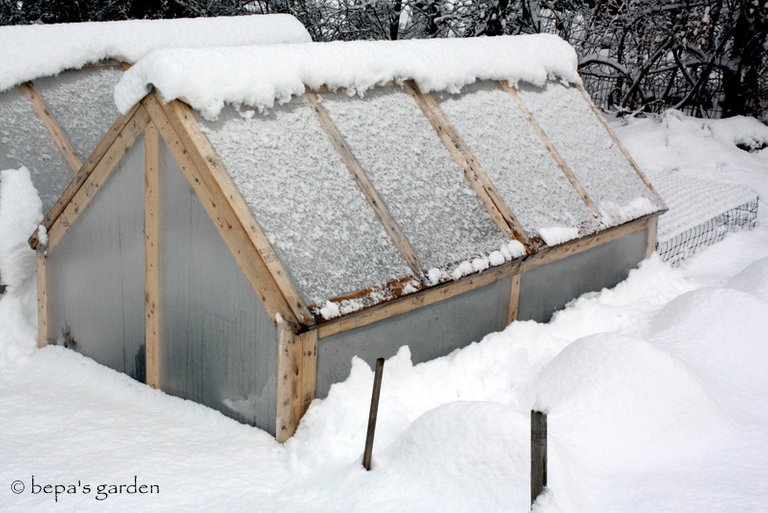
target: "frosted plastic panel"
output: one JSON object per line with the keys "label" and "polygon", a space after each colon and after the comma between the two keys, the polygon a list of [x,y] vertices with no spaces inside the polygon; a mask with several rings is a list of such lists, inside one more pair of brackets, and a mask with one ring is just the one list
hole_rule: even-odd
{"label": "frosted plastic panel", "polygon": [[551,82],[544,88],[521,87],[520,93],[524,102],[570,167],[579,181],[600,209],[615,223],[629,220],[621,209],[639,197],[655,202],[655,197],[645,186],[620,150],[614,143],[578,89]]}
{"label": "frosted plastic panel", "polygon": [[44,214],[54,204],[72,177],[71,171],[53,141],[49,133],[43,125],[26,96],[18,88],[0,93],[0,169],[27,167],[30,171],[32,181],[37,190],[43,204]]}
{"label": "frosted plastic panel", "polygon": [[167,149],[163,145],[160,180],[161,202],[161,246],[162,342],[160,346],[160,387],[166,392],[208,405],[240,421],[249,423],[274,433],[275,425],[276,362],[277,346],[275,327],[210,219]]}
{"label": "frosted plastic panel", "polygon": [[296,282],[306,302],[311,304],[407,276],[411,273],[336,153],[310,107],[300,99],[249,120],[230,109],[224,112],[216,123],[202,122],[211,142],[280,258]]}
{"label": "frosted plastic panel", "polygon": [[144,193],[143,167],[145,163],[141,136],[110,175],[110,176],[58,245],[48,255],[49,337],[53,340],[62,339],[67,331],[76,342],[74,349],[109,367],[125,373],[140,381],[145,380],[144,313],[145,294],[144,219],[143,199]]}
{"label": "frosted plastic panel", "polygon": [[59,75],[34,81],[50,110],[65,132],[81,161],[87,158],[119,114],[113,101],[113,88],[122,75],[122,70],[116,67],[107,67],[65,72]]}
{"label": "frosted plastic panel", "polygon": [[426,267],[444,267],[472,256],[497,249],[505,238],[483,206],[413,99],[401,89],[366,92],[364,100],[340,94],[323,94],[323,102],[370,179]]}
{"label": "frosted plastic panel", "polygon": [[556,226],[567,226],[576,227],[582,222],[591,220],[593,216],[507,92],[500,90],[498,84],[486,83],[465,87],[460,95],[441,94],[437,96],[442,109],[473,153],[512,212],[529,233],[536,233],[538,229]]}

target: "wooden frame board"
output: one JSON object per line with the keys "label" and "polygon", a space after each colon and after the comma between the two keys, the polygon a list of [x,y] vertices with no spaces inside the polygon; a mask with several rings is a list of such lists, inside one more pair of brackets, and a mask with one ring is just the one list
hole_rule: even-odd
{"label": "wooden frame board", "polygon": [[161,328],[160,261],[160,171],[160,143],[159,132],[151,121],[144,130],[145,150],[145,163],[144,176],[145,180],[144,211],[145,257],[145,352],[146,384],[154,388],[159,387],[159,364]]}
{"label": "wooden frame board", "polygon": [[294,434],[302,417],[315,395],[316,382],[317,330],[312,330],[296,335],[282,318],[278,318],[277,325],[277,342],[278,346],[276,390],[276,438],[278,442],[285,442]]}

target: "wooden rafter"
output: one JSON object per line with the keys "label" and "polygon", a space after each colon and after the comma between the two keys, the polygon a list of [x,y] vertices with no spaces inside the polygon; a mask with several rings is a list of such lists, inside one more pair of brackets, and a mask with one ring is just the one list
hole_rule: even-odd
{"label": "wooden rafter", "polygon": [[145,164],[144,173],[145,182],[144,195],[145,269],[145,354],[146,384],[154,388],[159,387],[159,359],[161,338],[160,261],[160,166],[161,162],[159,132],[151,121],[146,127],[144,133]]}
{"label": "wooden rafter", "polygon": [[524,103],[517,90],[509,85],[506,81],[500,81],[500,87],[510,95],[521,112],[545,146],[568,180],[589,209],[596,216],[600,215],[599,209],[577,178],[569,165],[565,161],[552,143],[548,136],[533,115],[528,109]]}
{"label": "wooden rafter", "polygon": [[518,240],[529,250],[530,241],[521,225],[498,192],[470,149],[463,140],[440,108],[436,100],[429,94],[422,94],[410,80],[404,83],[405,90],[413,97],[419,107],[434,129],[444,145],[462,171],[483,205],[501,230],[508,238]]}
{"label": "wooden rafter", "polygon": [[287,271],[277,256],[263,231],[251,212],[242,196],[232,181],[231,177],[194,117],[190,108],[180,101],[173,101],[163,106],[168,119],[187,148],[194,164],[211,178],[210,185],[220,191],[224,200],[242,225],[251,243],[262,257],[267,269],[288,303],[292,313],[291,318],[295,318],[300,325],[309,326],[314,324],[314,318],[309,311]]}
{"label": "wooden rafter", "polygon": [[[108,149],[98,163],[82,182],[80,186],[64,205],[62,211],[53,222],[48,232],[48,238],[47,251],[52,251],[86,208],[101,187],[107,180],[126,152],[130,149],[149,121],[149,115],[145,109],[141,108],[135,111],[130,119],[112,142]],[[39,242],[35,233],[29,242],[36,249]]]}
{"label": "wooden rafter", "polygon": [[72,173],[77,173],[81,167],[81,163],[69,140],[67,138],[64,131],[51,112],[39,91],[33,82],[26,82],[19,86],[31,103],[36,113],[50,134],[56,146],[71,169]]}
{"label": "wooden rafter", "polygon": [[553,246],[543,248],[539,252],[521,259],[513,260],[478,274],[473,274],[458,280],[422,290],[389,302],[377,305],[337,318],[322,322],[318,326],[318,337],[322,339],[343,332],[368,325],[387,318],[448,299],[489,284],[504,278],[518,274],[590,249],[639,231],[647,229],[649,225],[659,214],[654,213],[622,225],[605,230],[601,232]]}
{"label": "wooden rafter", "polygon": [[377,192],[343,136],[333,122],[329,114],[319,101],[317,95],[313,92],[307,92],[304,97],[316,113],[320,124],[354,180],[378,219],[413,272],[417,276],[421,276],[424,270],[424,266],[413,249],[409,241]]}
{"label": "wooden rafter", "polygon": [[[177,161],[189,183],[256,294],[273,320],[280,314],[295,331],[299,331],[303,322],[297,317],[269,269],[263,255],[253,243],[250,235],[233,209],[231,203],[219,187],[198,152],[198,159],[192,159],[196,152],[186,144],[177,130],[171,122],[168,106],[162,104],[153,92],[142,100],[142,104],[149,113],[163,140]],[[181,131],[185,130],[184,126],[180,126]]]}

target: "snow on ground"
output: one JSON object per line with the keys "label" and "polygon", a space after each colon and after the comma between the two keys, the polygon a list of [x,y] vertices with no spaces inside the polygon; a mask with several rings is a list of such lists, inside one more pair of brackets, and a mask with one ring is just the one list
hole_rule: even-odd
{"label": "snow on ground", "polygon": [[[528,415],[532,405],[548,409],[550,442],[549,490],[534,507],[537,513],[765,512],[768,499],[768,346],[768,227],[765,203],[761,203],[761,224],[754,231],[735,233],[674,270],[653,256],[615,288],[579,297],[549,323],[517,322],[451,355],[413,366],[406,348],[386,363],[372,471],[366,473],[360,465],[372,375],[367,365],[357,360],[347,381],[333,386],[327,399],[314,401],[294,438],[281,447],[262,431],[239,424],[205,407],[152,390],[69,350],[51,346],[24,358],[0,359],[0,501],[4,511],[116,510],[261,511],[523,512],[528,510]],[[660,121],[635,120],[619,132],[645,168],[672,169],[718,181],[746,184],[761,192],[768,188],[768,149],[747,154],[732,143],[754,127],[751,120],[704,122],[673,114]],[[0,299],[1,349],[9,346],[5,327],[22,322],[1,312],[13,295]],[[133,484],[134,477],[152,493],[110,493],[110,484]],[[61,494],[32,487],[32,475],[36,485],[72,485]],[[31,333],[25,343],[31,353],[34,342]]]}

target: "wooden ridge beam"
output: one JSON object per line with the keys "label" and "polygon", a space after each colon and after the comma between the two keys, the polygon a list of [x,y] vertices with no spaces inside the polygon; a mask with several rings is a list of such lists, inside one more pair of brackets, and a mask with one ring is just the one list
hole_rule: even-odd
{"label": "wooden ridge beam", "polygon": [[500,87],[510,95],[521,112],[545,146],[568,180],[589,209],[596,217],[600,218],[600,213],[598,207],[576,177],[573,171],[554,146],[548,136],[533,115],[528,109],[524,103],[517,90],[509,85],[506,81],[499,81]]}
{"label": "wooden ridge beam", "polygon": [[80,160],[66,136],[64,131],[51,112],[48,106],[34,83],[30,81],[22,84],[19,87],[27,97],[31,103],[37,115],[44,125],[50,134],[56,146],[69,166],[73,174],[78,172],[82,165]]}
{"label": "wooden ridge beam", "polygon": [[161,339],[160,258],[160,168],[161,162],[159,133],[154,123],[150,122],[146,127],[144,133],[145,148],[144,189],[144,223],[145,245],[145,352],[146,384],[154,388],[159,387],[159,359]]}
{"label": "wooden ridge beam", "polygon": [[166,113],[167,118],[190,153],[192,160],[198,168],[211,177],[210,185],[220,191],[223,199],[232,211],[243,228],[251,243],[261,256],[273,280],[277,284],[289,306],[292,313],[290,317],[296,319],[300,325],[311,326],[315,324],[314,318],[303,301],[296,287],[246,203],[208,139],[202,131],[189,106],[179,101],[174,101],[162,106]]}
{"label": "wooden ridge beam", "polygon": [[524,229],[493,185],[490,179],[469,148],[445,115],[432,95],[421,93],[412,81],[406,81],[403,87],[413,98],[457,164],[462,170],[465,176],[483,205],[501,230],[508,238],[518,240],[530,251],[530,241]]}
{"label": "wooden ridge beam", "polygon": [[416,254],[407,238],[373,186],[364,170],[352,151],[347,142],[334,123],[326,109],[322,106],[314,92],[306,92],[305,99],[317,115],[320,124],[360,190],[373,210],[376,216],[411,269],[415,276],[423,276],[424,266]]}
{"label": "wooden ridge beam", "polygon": [[[65,204],[61,212],[48,230],[47,252],[53,250],[70,227],[77,220],[101,187],[107,180],[115,167],[126,153],[130,149],[149,121],[149,116],[146,110],[142,108],[134,111],[132,116],[114,139],[109,147],[92,171],[85,177],[80,186]],[[29,241],[34,249],[38,247],[37,233]]]}
{"label": "wooden ridge beam", "polygon": [[[451,298],[510,276],[514,276],[538,267],[599,246],[625,236],[648,228],[659,214],[654,213],[622,225],[558,245],[545,247],[537,253],[489,269],[478,274],[472,274],[458,280],[427,288],[406,296],[337,318],[320,322],[317,329],[319,339],[368,325],[381,320],[447,299]],[[519,295],[519,288],[515,290],[518,285],[513,282],[510,296]],[[512,302],[510,302],[510,311],[508,319],[512,320]],[[518,314],[515,307],[514,318]]]}
{"label": "wooden ridge beam", "polygon": [[[192,158],[197,153],[186,144],[172,123],[165,106],[160,101],[153,92],[142,100],[142,104],[149,114],[160,135],[180,166],[187,180],[257,296],[264,306],[271,319],[275,320],[278,313],[295,331],[299,331],[304,323],[298,318],[269,269],[264,255],[253,243],[251,237],[225,195],[209,171],[209,167],[203,165],[199,153],[197,159]],[[183,126],[179,126],[180,132],[187,129]]]}

